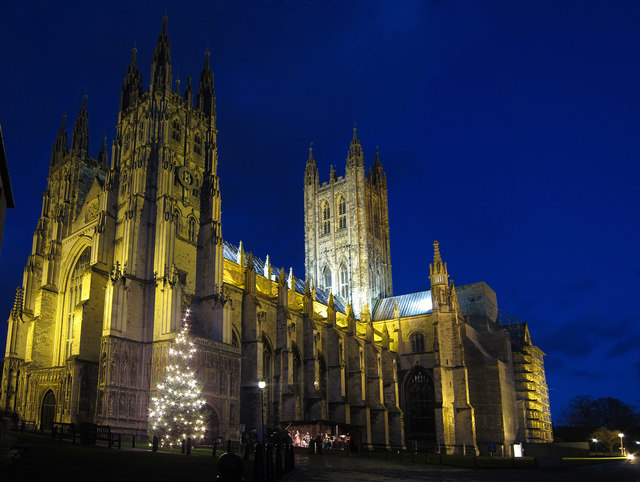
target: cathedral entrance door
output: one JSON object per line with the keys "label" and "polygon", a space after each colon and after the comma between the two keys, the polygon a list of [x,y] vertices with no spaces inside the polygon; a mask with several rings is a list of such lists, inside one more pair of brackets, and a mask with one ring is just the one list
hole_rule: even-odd
{"label": "cathedral entrance door", "polygon": [[204,411],[209,413],[209,420],[207,424],[207,428],[205,434],[205,443],[212,443],[217,440],[220,435],[219,430],[219,418],[216,411],[209,404],[205,404]]}
{"label": "cathedral entrance door", "polygon": [[41,428],[48,431],[51,427],[51,423],[54,421],[56,408],[56,400],[53,391],[49,390],[45,395],[42,403],[40,420]]}

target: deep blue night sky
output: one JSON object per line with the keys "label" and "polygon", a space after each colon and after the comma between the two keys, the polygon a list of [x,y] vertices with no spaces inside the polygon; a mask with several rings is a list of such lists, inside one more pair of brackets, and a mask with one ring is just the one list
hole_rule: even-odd
{"label": "deep blue night sky", "polygon": [[0,6],[0,115],[17,209],[8,212],[0,260],[0,318],[7,319],[28,256],[46,182],[51,148],[63,113],[68,113],[69,133],[85,91],[88,95],[91,154],[96,157],[103,135],[114,138],[121,85],[134,43],[138,48],[138,66],[148,87],[151,58],[164,13],[168,14],[173,72],[185,87],[188,74],[197,83],[206,49],[211,49],[216,86],[224,237],[231,243],[244,242],[246,249],[304,277],[303,174],[310,141],[324,182],[333,163],[341,176],[355,121],[369,167],[377,145],[388,179],[394,295],[427,289],[433,239],[437,239],[456,285],[485,280],[498,294],[499,307],[529,322],[533,340],[544,352],[554,421],[573,395],[611,396],[640,406],[640,332],[637,301],[640,290],[639,136],[640,126],[640,1],[401,1],[220,1],[196,2],[167,0],[142,6],[134,2],[3,2]]}

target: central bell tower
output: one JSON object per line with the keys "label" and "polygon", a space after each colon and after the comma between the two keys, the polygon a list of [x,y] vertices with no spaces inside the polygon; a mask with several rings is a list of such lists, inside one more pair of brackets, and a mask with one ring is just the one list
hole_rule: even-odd
{"label": "central bell tower", "polygon": [[337,177],[332,165],[328,182],[320,184],[318,172],[311,147],[306,165],[304,182],[305,236],[305,262],[306,278],[316,287],[325,289],[340,297],[345,304],[351,304],[357,317],[367,307],[371,308],[375,299],[392,296],[388,207],[386,178],[377,150],[373,167],[365,174],[363,151],[355,127],[346,160],[345,176]]}

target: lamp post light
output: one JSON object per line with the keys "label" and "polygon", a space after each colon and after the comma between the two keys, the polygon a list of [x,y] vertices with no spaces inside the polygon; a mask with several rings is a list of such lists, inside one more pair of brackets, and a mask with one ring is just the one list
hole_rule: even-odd
{"label": "lamp post light", "polygon": [[258,381],[258,386],[260,390],[261,410],[261,434],[259,442],[260,441],[264,441],[264,406],[263,395],[264,389],[266,386],[266,382],[262,380]]}
{"label": "lamp post light", "polygon": [[597,446],[598,440],[597,438],[593,438],[592,441],[594,445],[594,453],[597,454]]}
{"label": "lamp post light", "polygon": [[624,451],[623,440],[625,435],[623,433],[619,433],[618,436],[620,439],[620,445],[621,455],[624,456]]}

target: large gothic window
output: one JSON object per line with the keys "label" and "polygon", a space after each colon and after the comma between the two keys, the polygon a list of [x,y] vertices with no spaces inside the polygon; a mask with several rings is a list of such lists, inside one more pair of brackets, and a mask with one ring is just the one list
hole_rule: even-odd
{"label": "large gothic window", "polygon": [[339,291],[340,295],[345,299],[343,300],[348,300],[348,291],[349,291],[348,287],[349,279],[348,271],[345,265],[341,264],[339,271],[339,282],[340,286]]}
{"label": "large gothic window", "polygon": [[73,353],[74,325],[74,317],[75,307],[81,302],[82,294],[82,283],[85,272],[90,268],[90,255],[91,251],[88,247],[82,253],[76,262],[67,283],[67,288],[65,294],[65,309],[63,323],[65,327],[65,333],[64,357],[63,361],[70,357]]}
{"label": "large gothic window", "polygon": [[409,375],[405,384],[405,432],[408,438],[433,440],[435,437],[435,395],[433,381],[425,369],[421,367],[417,367]]}
{"label": "large gothic window", "polygon": [[420,332],[414,332],[410,337],[412,352],[415,353],[420,353],[425,351],[425,340],[424,335]]}
{"label": "large gothic window", "polygon": [[345,229],[347,225],[346,214],[346,204],[344,196],[340,196],[338,202],[338,229]]}
{"label": "large gothic window", "polygon": [[331,270],[327,267],[325,267],[323,273],[323,279],[324,289],[328,291],[331,291],[332,287],[332,277]]}
{"label": "large gothic window", "polygon": [[329,203],[325,201],[323,205],[322,214],[322,234],[325,235],[330,233],[330,208]]}

